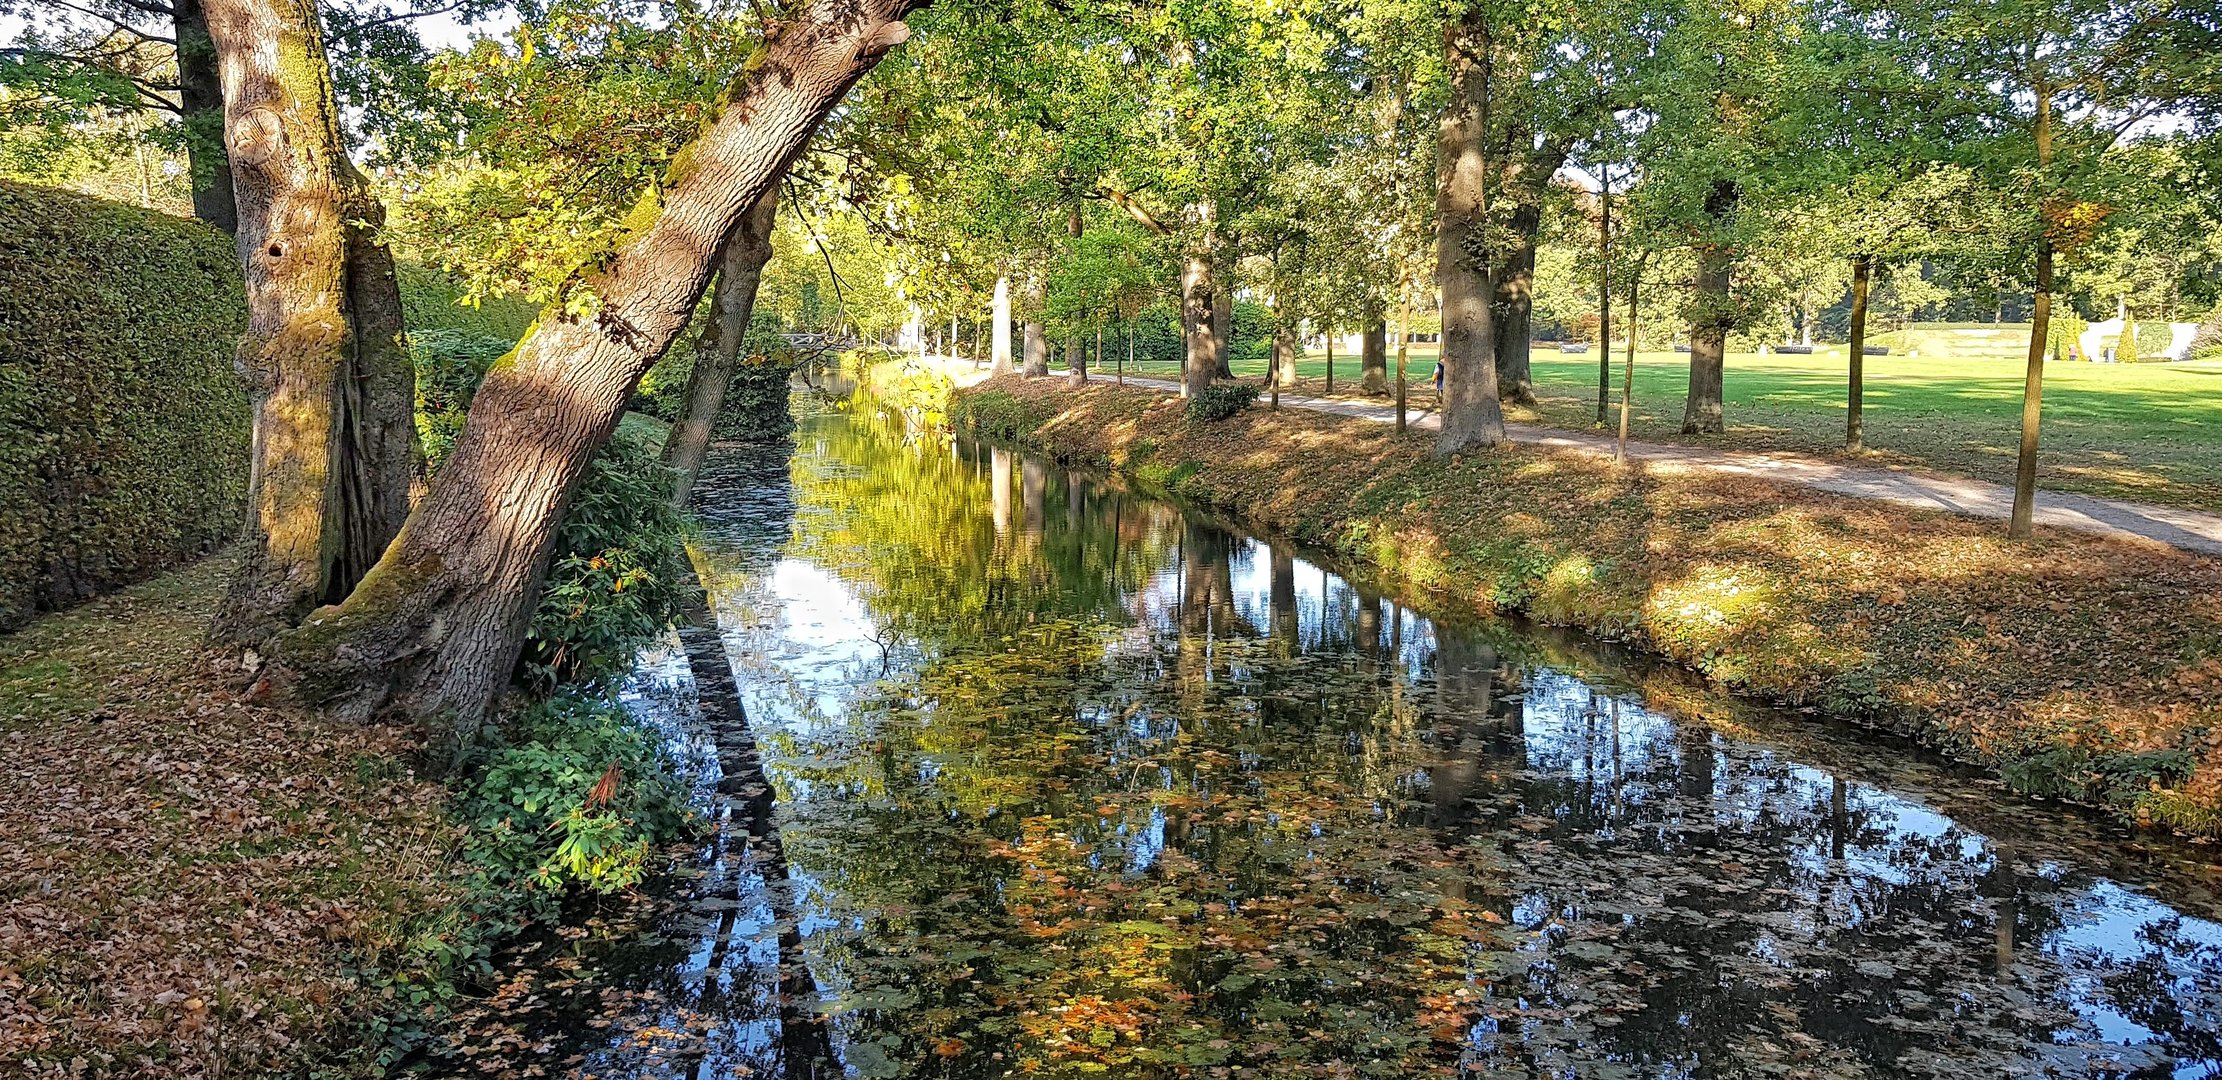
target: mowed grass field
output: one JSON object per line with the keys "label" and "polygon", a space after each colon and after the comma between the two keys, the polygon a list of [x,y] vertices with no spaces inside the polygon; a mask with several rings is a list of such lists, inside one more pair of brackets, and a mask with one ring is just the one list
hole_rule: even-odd
{"label": "mowed grass field", "polygon": [[[2040,481],[2042,487],[2222,511],[2222,362],[2120,365],[2070,362],[2047,365]],[[1896,355],[1866,358],[1866,463],[1917,468],[2010,483],[2018,438],[2023,361],[2001,350],[1984,348],[1947,355]],[[1679,434],[1689,357],[1671,352],[1638,352],[1630,435],[1640,440],[1727,448],[1778,450],[1842,458],[1847,353],[1840,344],[1809,355],[1729,354],[1725,365],[1726,435],[1690,437]],[[1509,409],[1511,420],[1581,429],[1594,427],[1598,354],[1565,354],[1539,344],[1532,362],[1539,407]],[[1432,406],[1433,345],[1415,345],[1407,361],[1414,409]],[[1300,390],[1318,394],[1324,384],[1324,355],[1314,348],[1299,362]],[[1358,361],[1337,348],[1336,396],[1357,394]],[[1136,364],[1134,372],[1172,378],[1174,364]],[[1612,403],[1616,423],[1623,355],[1615,352]],[[1238,375],[1262,376],[1263,362],[1234,365]]]}

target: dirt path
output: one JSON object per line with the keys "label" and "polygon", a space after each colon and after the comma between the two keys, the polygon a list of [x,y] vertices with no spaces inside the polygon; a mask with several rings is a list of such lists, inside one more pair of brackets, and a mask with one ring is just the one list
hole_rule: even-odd
{"label": "dirt path", "polygon": [[[1748,451],[1716,450],[1630,441],[1628,457],[1649,463],[1755,476],[1832,493],[1992,519],[2007,519],[2012,507],[2012,488],[1979,480],[1840,463],[1801,455]],[[2137,537],[2202,555],[2222,555],[2222,516],[2186,509],[2148,505],[2079,494],[2039,491],[2035,515],[2037,524],[2105,535]],[[1509,423],[1508,433],[1515,442],[1610,456],[1615,440],[1605,435]],[[1281,405],[1384,423],[1394,421],[1394,405],[1283,393]],[[1432,394],[1424,391],[1413,399],[1408,421],[1412,427],[1430,431],[1439,427],[1439,418],[1421,402],[1431,402]],[[1128,376],[1125,384],[1177,393],[1177,382]]]}

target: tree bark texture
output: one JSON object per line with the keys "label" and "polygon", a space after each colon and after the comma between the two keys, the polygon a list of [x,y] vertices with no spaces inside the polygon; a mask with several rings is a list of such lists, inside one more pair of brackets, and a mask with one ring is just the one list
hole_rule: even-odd
{"label": "tree bark texture", "polygon": [[579,275],[569,312],[559,305],[485,378],[451,456],[395,544],[343,604],[323,609],[279,642],[280,672],[303,697],[352,716],[387,710],[447,722],[459,736],[474,732],[513,670],[556,532],[578,477],[614,427],[639,379],[685,327],[711,275],[717,248],[743,214],[773,185],[850,87],[909,34],[901,19],[922,0],[816,0],[784,21],[749,61],[699,135],[676,156],[663,182],[644,194],[611,257]]}
{"label": "tree bark texture", "polygon": [[1387,330],[1385,318],[1375,317],[1366,321],[1361,337],[1361,393],[1377,396],[1388,394],[1388,373]]}
{"label": "tree bark texture", "polygon": [[1183,395],[1192,398],[1209,386],[1216,374],[1216,363],[1219,350],[1213,309],[1215,285],[1209,244],[1199,242],[1191,245],[1184,259],[1182,285],[1182,319],[1185,347]]}
{"label": "tree bark texture", "polygon": [[[1508,245],[1492,263],[1494,274],[1495,363],[1502,400],[1528,404],[1535,402],[1531,364],[1533,281],[1542,213],[1539,192],[1534,200],[1522,198],[1510,213]],[[1507,169],[1507,176],[1518,183],[1518,171]]]}
{"label": "tree bark texture", "polygon": [[709,317],[696,344],[696,355],[684,395],[681,417],[670,433],[664,456],[674,472],[673,502],[684,506],[694,486],[729,388],[739,363],[762,273],[773,254],[772,237],[776,220],[778,188],[775,183],[749,208],[722,243]]}
{"label": "tree bark texture", "polygon": [[1872,256],[1860,255],[1852,260],[1851,303],[1849,321],[1846,450],[1857,453],[1864,449],[1864,426],[1863,405],[1866,328],[1873,262]]}
{"label": "tree bark texture", "polygon": [[1600,429],[1608,423],[1612,368],[1611,350],[1613,298],[1611,276],[1611,199],[1609,181],[1604,180],[1605,171],[1600,167],[1599,218],[1599,320],[1598,335],[1599,373],[1596,421]]}
{"label": "tree bark texture", "polygon": [[224,140],[224,106],[218,59],[202,0],[176,0],[173,7],[180,106],[190,173],[189,183],[195,218],[232,234],[237,232],[238,214],[230,163]]}
{"label": "tree bark texture", "polygon": [[1437,277],[1442,296],[1441,356],[1445,375],[1440,432],[1435,451],[1440,456],[1499,444],[1506,438],[1493,350],[1495,336],[1491,308],[1493,289],[1489,269],[1481,263],[1488,210],[1487,165],[1484,144],[1487,131],[1486,75],[1472,39],[1479,16],[1472,15],[1445,28],[1446,65],[1451,77],[1451,95],[1439,120],[1437,151]]}
{"label": "tree bark texture", "polygon": [[1217,378],[1230,379],[1234,377],[1230,366],[1233,310],[1231,274],[1222,273],[1212,299],[1212,326],[1214,342],[1214,371]]}
{"label": "tree bark texture", "polygon": [[1276,388],[1292,386],[1298,381],[1297,361],[1300,351],[1297,329],[1293,321],[1276,317],[1274,330],[1272,360],[1269,378]]}
{"label": "tree bark texture", "polygon": [[1008,275],[1001,275],[995,282],[991,311],[991,377],[1011,374],[1014,370],[1011,334],[1011,287]]}
{"label": "tree bark texture", "polygon": [[[1695,285],[1690,324],[1690,369],[1682,433],[1719,433],[1725,431],[1723,397],[1725,343],[1727,332],[1737,323],[1730,286],[1735,253],[1722,243],[1714,242],[1698,246]],[[1740,193],[1734,182],[1716,181],[1705,202],[1706,215],[1716,227],[1725,225],[1734,212]]]}
{"label": "tree bark texture", "polygon": [[409,509],[409,489],[421,463],[413,416],[414,375],[402,338],[402,310],[390,253],[375,241],[383,213],[344,152],[317,14],[310,0],[212,0],[205,12],[220,63],[238,217],[237,240],[249,297],[249,325],[237,358],[256,401],[242,564],[213,627],[218,641],[257,647],[319,605],[345,597],[397,533]]}
{"label": "tree bark texture", "polygon": [[1037,318],[1030,318],[1023,321],[1023,347],[1021,375],[1026,378],[1043,377],[1049,375],[1048,358],[1048,348],[1043,325]]}

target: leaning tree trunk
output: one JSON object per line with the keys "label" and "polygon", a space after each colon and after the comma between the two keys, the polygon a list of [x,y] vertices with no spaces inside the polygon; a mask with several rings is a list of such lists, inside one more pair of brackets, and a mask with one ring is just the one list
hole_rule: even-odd
{"label": "leaning tree trunk", "polygon": [[1500,270],[1494,275],[1495,365],[1502,400],[1534,405],[1531,347],[1533,280],[1542,212],[1540,201],[1521,200],[1510,215],[1509,244],[1504,251]]}
{"label": "leaning tree trunk", "polygon": [[999,275],[994,286],[991,310],[991,376],[1009,375],[1014,371],[1011,335],[1011,289],[1008,275]]}
{"label": "leaning tree trunk", "polygon": [[1437,152],[1437,274],[1442,297],[1441,359],[1445,380],[1436,455],[1446,455],[1504,442],[1505,434],[1493,348],[1491,275],[1479,261],[1487,225],[1487,164],[1484,146],[1487,128],[1487,74],[1474,50],[1480,47],[1472,25],[1457,25],[1445,31],[1445,48],[1453,91],[1439,121]]}
{"label": "leaning tree trunk", "polygon": [[190,187],[195,218],[227,232],[237,232],[238,216],[233,179],[224,138],[224,108],[219,65],[202,0],[174,0],[175,59],[178,70],[179,101],[188,159]]}
{"label": "leaning tree trunk", "polygon": [[211,0],[205,14],[224,80],[225,124],[239,213],[237,238],[249,299],[249,324],[237,357],[256,401],[242,563],[212,629],[218,641],[257,647],[317,607],[344,597],[383,552],[409,512],[409,488],[421,462],[413,418],[414,376],[402,339],[402,311],[391,255],[375,238],[384,214],[345,155],[317,15],[310,0]]}
{"label": "leaning tree trunk", "polygon": [[[1725,345],[1727,333],[1737,322],[1730,290],[1734,255],[1728,247],[1716,240],[1698,248],[1690,333],[1691,355],[1683,434],[1718,433],[1725,431],[1723,402]],[[1716,228],[1724,226],[1733,213],[1740,194],[1734,182],[1716,181],[1704,204],[1707,217]]]}
{"label": "leaning tree trunk", "polygon": [[475,730],[513,670],[559,523],[588,460],[612,431],[639,379],[684,328],[711,274],[717,247],[748,207],[764,196],[849,88],[910,32],[900,18],[923,0],[818,0],[793,14],[749,62],[713,117],[643,200],[612,254],[578,276],[579,297],[594,300],[554,309],[480,385],[464,429],[427,498],[417,506],[402,534],[344,603],[317,611],[300,629],[277,640],[275,680],[347,717],[391,710],[451,724],[458,738]]}
{"label": "leaning tree trunk", "polygon": [[1361,393],[1378,396],[1388,394],[1387,329],[1385,319],[1378,316],[1370,316],[1364,325],[1361,338]]}
{"label": "leaning tree trunk", "polygon": [[773,255],[772,238],[776,217],[778,188],[775,183],[749,208],[722,243],[712,304],[706,325],[697,343],[695,360],[685,392],[682,414],[665,447],[665,459],[674,471],[673,502],[683,505],[691,493],[737,366],[753,313],[753,307],[764,267]]}

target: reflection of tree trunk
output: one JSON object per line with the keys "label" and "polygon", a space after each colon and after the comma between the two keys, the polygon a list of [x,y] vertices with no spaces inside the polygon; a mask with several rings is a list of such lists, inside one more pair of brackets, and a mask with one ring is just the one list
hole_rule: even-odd
{"label": "reflection of tree trunk", "polygon": [[1361,655],[1370,659],[1378,659],[1381,653],[1381,637],[1380,598],[1361,590],[1356,593],[1357,603],[1355,615],[1356,649]]}
{"label": "reflection of tree trunk", "polygon": [[772,231],[776,216],[778,187],[773,186],[743,215],[724,241],[709,316],[696,347],[694,363],[685,391],[682,415],[671,431],[665,450],[666,461],[674,471],[674,502],[684,504],[697,478],[745,340],[762,271],[772,255]]}
{"label": "reflection of tree trunk", "polygon": [[1441,829],[1454,829],[1464,819],[1466,803],[1475,786],[1492,717],[1494,678],[1499,659],[1493,649],[1461,633],[1449,632],[1439,638],[1436,654],[1436,688],[1442,712],[1451,730],[1442,733],[1441,756],[1430,772],[1434,825]]}
{"label": "reflection of tree trunk", "polygon": [[1295,644],[1298,638],[1299,620],[1293,572],[1295,559],[1292,553],[1282,548],[1274,547],[1269,549],[1270,562],[1268,604],[1270,632],[1275,639]]}
{"label": "reflection of tree trunk", "polygon": [[1046,468],[1042,460],[1035,456],[1025,456],[1022,461],[1022,496],[1025,533],[1038,537],[1044,532]]}
{"label": "reflection of tree trunk", "polygon": [[1831,859],[1841,861],[1845,855],[1848,828],[1846,784],[1842,777],[1832,777],[1830,818],[1831,838]]}
{"label": "reflection of tree trunk", "polygon": [[1081,530],[1084,507],[1084,495],[1080,479],[1076,475],[1067,474],[1065,478],[1066,482],[1067,510],[1066,526],[1069,533],[1077,536]]}
{"label": "reflection of tree trunk", "polygon": [[991,494],[995,532],[1000,537],[1009,533],[1011,525],[1011,456],[1009,451],[1000,447],[991,449]]}

